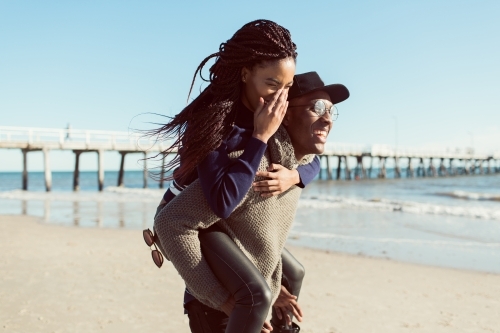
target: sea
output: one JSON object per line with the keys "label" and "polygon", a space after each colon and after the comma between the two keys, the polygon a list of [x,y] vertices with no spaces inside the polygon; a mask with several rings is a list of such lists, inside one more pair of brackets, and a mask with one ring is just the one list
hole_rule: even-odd
{"label": "sea", "polygon": [[[315,180],[304,189],[300,199],[294,224],[289,237],[289,244],[328,251],[383,258],[392,260],[459,269],[472,270],[500,274],[500,174],[496,174],[446,177],[369,179],[352,181],[344,180]],[[143,171],[126,171],[125,176],[125,187],[117,187],[118,172],[105,172],[105,187],[103,192],[97,192],[97,172],[80,172],[80,192],[72,192],[72,172],[52,172],[53,186],[51,192],[45,192],[43,172],[29,172],[29,191],[22,191],[22,177],[20,172],[0,172],[0,214],[27,215],[40,217],[41,222],[69,227],[96,228],[123,228],[139,230],[152,227],[155,210],[164,192],[156,181],[149,179],[147,188],[143,188]],[[388,169],[389,178],[393,173]]]}

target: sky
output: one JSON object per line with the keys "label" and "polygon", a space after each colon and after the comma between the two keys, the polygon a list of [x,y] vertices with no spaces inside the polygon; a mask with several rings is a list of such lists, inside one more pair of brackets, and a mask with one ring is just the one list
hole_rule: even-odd
{"label": "sky", "polygon": [[[155,127],[151,123],[163,119],[152,114],[175,115],[185,105],[191,79],[198,64],[208,55],[217,51],[220,43],[226,41],[245,23],[260,18],[273,20],[289,29],[298,48],[297,73],[317,71],[326,83],[343,83],[351,91],[351,98],[338,105],[340,115],[328,140],[334,142],[372,144],[427,147],[473,147],[477,150],[500,150],[500,1],[289,1],[285,2],[267,1],[236,2],[230,1],[113,1],[18,1],[0,0],[0,126],[64,128],[70,123],[72,128],[125,131]],[[2,150],[0,154],[0,171],[21,171],[22,159],[19,150]],[[75,161],[72,153],[52,151],[51,164],[53,170],[71,170]],[[105,169],[118,170],[120,154],[111,152],[105,155]],[[30,153],[28,170],[42,170],[42,153]],[[82,158],[82,170],[95,170],[98,163],[93,153]],[[127,169],[140,169],[136,156],[127,158]],[[197,92],[201,83],[195,85]]]}

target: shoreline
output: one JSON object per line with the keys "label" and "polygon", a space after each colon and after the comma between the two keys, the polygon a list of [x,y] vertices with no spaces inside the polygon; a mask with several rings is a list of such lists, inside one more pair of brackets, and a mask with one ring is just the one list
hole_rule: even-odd
{"label": "shoreline", "polygon": [[[167,261],[160,270],[152,263],[149,249],[144,245],[140,231],[127,229],[69,228],[43,223],[33,217],[0,215],[0,266],[3,272],[0,287],[0,324],[3,332],[126,332],[166,330],[183,333],[189,332],[187,318],[182,312],[183,281]],[[497,314],[500,303],[500,275],[496,274],[428,266],[292,246],[287,246],[307,270],[300,301],[305,314],[301,331],[318,333],[365,332],[396,332],[409,331],[432,332],[500,332],[500,319]]]}

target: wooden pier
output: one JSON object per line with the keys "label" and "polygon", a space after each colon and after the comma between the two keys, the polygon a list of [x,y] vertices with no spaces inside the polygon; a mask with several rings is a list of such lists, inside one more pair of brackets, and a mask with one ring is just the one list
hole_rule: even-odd
{"label": "wooden pier", "polygon": [[[436,177],[500,173],[500,151],[487,153],[478,153],[469,148],[461,149],[442,149],[394,148],[387,145],[362,145],[338,143],[327,143],[324,154],[320,156],[322,167],[326,169],[326,174],[319,178],[354,180],[374,178],[387,178],[387,163],[393,163],[394,178],[411,177]],[[42,151],[44,158],[45,187],[48,192],[52,190],[52,176],[50,166],[50,150],[71,150],[75,156],[75,165],[73,177],[73,190],[78,192],[80,179],[79,163],[81,153],[97,153],[98,157],[97,171],[98,175],[98,190],[103,191],[104,179],[103,159],[105,151],[116,151],[121,155],[117,186],[124,186],[124,168],[126,155],[134,153],[142,154],[144,163],[143,186],[147,187],[148,172],[145,158],[147,153],[160,153],[170,145],[166,142],[158,143],[143,137],[136,133],[88,130],[11,127],[0,127],[0,149],[21,149],[23,157],[22,188],[28,190],[28,152]],[[162,155],[162,169],[164,170],[166,156]],[[375,175],[375,161],[378,166],[378,171]],[[163,187],[162,179],[158,186]],[[334,176],[334,166],[336,171]]]}
{"label": "wooden pier", "polygon": [[[334,179],[331,167],[333,158],[337,160],[336,179],[354,180],[374,178],[387,178],[387,163],[392,161],[393,169],[393,178],[434,177],[500,173],[500,151],[488,153],[476,153],[472,148],[458,149],[437,149],[403,148],[395,149],[387,145],[358,145],[327,143],[325,151],[320,157],[323,166],[326,166],[326,175],[320,175],[320,178],[329,179]],[[378,174],[373,174],[374,162],[378,163]],[[340,174],[344,170],[344,177]]]}
{"label": "wooden pier", "polygon": [[[79,167],[80,155],[84,153],[96,153],[98,157],[97,171],[98,175],[98,188],[101,192],[104,187],[104,151],[116,151],[121,155],[121,159],[117,182],[117,186],[124,186],[124,168],[126,155],[136,153],[142,154],[144,166],[143,187],[147,187],[148,175],[146,153],[160,153],[168,147],[167,143],[159,144],[136,133],[88,130],[9,127],[0,127],[0,149],[21,149],[23,156],[22,190],[28,190],[28,152],[42,151],[44,157],[45,191],[51,191],[52,185],[52,176],[50,166],[50,150],[71,150],[75,156],[75,164],[73,176],[73,190],[78,191],[80,187],[80,172]],[[162,159],[164,169],[165,156]],[[162,179],[159,187],[163,187]]]}

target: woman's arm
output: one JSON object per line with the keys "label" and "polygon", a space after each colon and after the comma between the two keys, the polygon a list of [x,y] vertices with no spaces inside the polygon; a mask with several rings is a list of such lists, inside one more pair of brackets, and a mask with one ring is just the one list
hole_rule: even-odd
{"label": "woman's arm", "polygon": [[250,137],[248,140],[243,152],[237,159],[231,159],[228,155],[227,145],[224,141],[215,151],[213,151],[197,166],[200,183],[204,194],[212,211],[220,218],[227,218],[241,201],[250,188],[254,179],[261,160],[268,145],[256,138]]}
{"label": "woman's arm", "polygon": [[311,163],[305,165],[301,165],[295,170],[290,170],[278,164],[272,164],[269,168],[267,172],[257,172],[257,176],[269,178],[266,180],[259,181],[252,184],[254,190],[258,192],[262,192],[261,196],[268,197],[280,194],[284,192],[294,185],[303,188],[313,180],[320,171],[320,160],[316,155]]}
{"label": "woman's arm", "polygon": [[[205,195],[214,213],[221,218],[227,218],[241,201],[250,188],[261,160],[267,147],[267,142],[278,129],[286,112],[288,104],[287,100],[288,90],[280,89],[273,96],[269,102],[265,103],[263,98],[259,98],[259,104],[253,115],[253,129],[240,129],[234,126],[230,138],[207,156],[197,167],[199,179]],[[232,140],[231,147],[238,146],[235,142],[245,142],[244,152],[235,161],[229,158],[227,149],[229,140]],[[233,151],[241,149],[233,149]]]}

